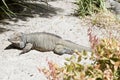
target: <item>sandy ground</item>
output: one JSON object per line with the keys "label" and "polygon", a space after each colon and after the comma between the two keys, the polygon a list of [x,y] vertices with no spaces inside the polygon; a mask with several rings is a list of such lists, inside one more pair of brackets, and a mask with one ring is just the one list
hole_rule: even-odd
{"label": "sandy ground", "polygon": [[[19,19],[16,21],[5,20],[5,24],[0,24],[1,31],[0,36],[0,80],[47,80],[43,74],[38,72],[37,67],[39,67],[43,68],[48,66],[46,59],[49,60],[50,60],[60,65],[63,65],[65,60],[64,61],[65,57],[68,57],[72,55],[63,54],[65,55],[57,55],[52,52],[40,52],[35,50],[31,50],[31,51],[25,54],[19,56],[19,53],[22,51],[15,49],[9,49],[5,50],[6,47],[11,44],[7,40],[11,34],[15,31],[24,32],[24,33],[39,32],[43,32],[41,31],[47,32],[54,33],[60,36],[65,39],[70,40],[78,44],[85,46],[90,46],[88,39],[87,32],[88,26],[84,26],[82,21],[77,17],[73,16],[74,10],[76,7],[73,2],[76,0],[60,0],[56,1],[50,1],[49,4],[49,10],[53,10],[51,9],[54,8],[54,13],[51,12],[46,15],[41,16],[38,14],[34,14],[34,17],[25,17],[25,21],[24,19]],[[44,10],[43,12],[45,13]],[[7,25],[6,23],[7,21]]]}

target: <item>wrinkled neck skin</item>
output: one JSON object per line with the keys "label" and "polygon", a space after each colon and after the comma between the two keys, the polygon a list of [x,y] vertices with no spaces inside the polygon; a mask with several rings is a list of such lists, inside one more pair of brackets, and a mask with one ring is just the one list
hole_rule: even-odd
{"label": "wrinkled neck skin", "polygon": [[26,45],[27,39],[27,35],[23,33],[22,34],[22,40]]}
{"label": "wrinkled neck skin", "polygon": [[22,33],[21,41],[19,46],[20,46],[21,49],[25,47],[27,42],[27,38],[26,34]]}

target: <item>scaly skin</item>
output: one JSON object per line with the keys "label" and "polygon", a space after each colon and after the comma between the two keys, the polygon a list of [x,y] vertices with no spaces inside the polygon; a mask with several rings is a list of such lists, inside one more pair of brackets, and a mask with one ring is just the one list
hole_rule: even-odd
{"label": "scaly skin", "polygon": [[27,34],[21,33],[15,33],[9,37],[11,38],[7,40],[9,40],[13,45],[14,43],[14,46],[20,48],[24,50],[20,53],[22,54],[27,52],[31,50],[32,49],[38,50],[44,52],[49,51],[53,51],[55,53],[60,55],[65,53],[66,54],[71,54],[75,51],[73,50],[83,51],[81,50],[86,50],[91,52],[91,49],[87,47],[79,45],[67,40],[63,40],[60,36],[54,34],[43,32],[38,32],[34,33]]}

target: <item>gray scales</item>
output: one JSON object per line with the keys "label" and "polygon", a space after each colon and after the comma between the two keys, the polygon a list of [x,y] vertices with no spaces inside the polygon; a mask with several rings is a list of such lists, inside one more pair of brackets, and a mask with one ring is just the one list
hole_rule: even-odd
{"label": "gray scales", "polygon": [[19,54],[23,54],[27,52],[28,52],[33,49],[38,50],[42,52],[53,51],[55,53],[60,55],[65,54],[70,54],[74,53],[74,50],[82,51],[85,50],[91,52],[91,48],[83,46],[76,44],[73,42],[67,40],[63,40],[60,36],[50,33],[42,32],[38,32],[26,34],[19,32],[14,32],[16,33],[12,34],[8,40],[9,41],[11,42],[13,46],[24,50]]}

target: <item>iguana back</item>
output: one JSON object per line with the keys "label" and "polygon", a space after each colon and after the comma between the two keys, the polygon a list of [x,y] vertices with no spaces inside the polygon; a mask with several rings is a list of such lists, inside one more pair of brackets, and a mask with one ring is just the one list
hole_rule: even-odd
{"label": "iguana back", "polygon": [[61,37],[50,33],[41,32],[37,32],[35,33],[27,34],[27,43],[32,43],[33,44],[33,48],[41,51],[50,51],[54,50],[54,49],[56,45],[61,39]]}

